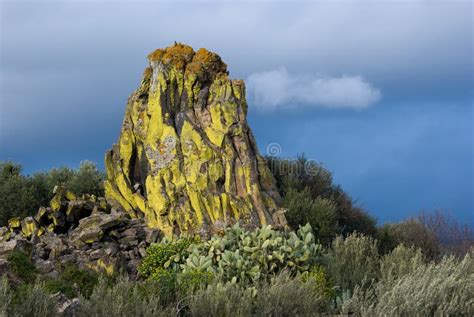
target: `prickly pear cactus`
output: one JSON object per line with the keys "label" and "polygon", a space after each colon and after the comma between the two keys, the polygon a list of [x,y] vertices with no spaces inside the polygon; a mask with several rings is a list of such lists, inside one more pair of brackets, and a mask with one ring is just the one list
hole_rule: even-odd
{"label": "prickly pear cactus", "polygon": [[264,160],[258,152],[256,144],[246,120],[247,106],[243,81],[229,79],[226,64],[214,53],[200,48],[196,53],[191,47],[181,44],[176,44],[165,49],[159,49],[148,55],[149,65],[145,70],[140,86],[129,98],[119,140],[105,155],[107,178],[105,185],[107,199],[119,204],[133,217],[145,217],[149,226],[159,228],[167,235],[177,234],[183,232],[201,233],[210,231],[214,225],[224,226],[237,220],[248,227],[257,227],[263,224],[284,224],[284,216],[278,208],[280,198],[275,188],[274,180]]}

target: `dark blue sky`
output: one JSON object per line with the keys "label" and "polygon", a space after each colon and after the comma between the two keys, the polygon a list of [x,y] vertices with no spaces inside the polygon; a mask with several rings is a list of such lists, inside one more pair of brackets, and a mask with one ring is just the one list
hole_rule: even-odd
{"label": "dark blue sky", "polygon": [[102,1],[98,4],[91,1],[47,1],[43,2],[5,1],[0,4],[1,22],[0,160],[10,159],[22,163],[27,174],[61,165],[77,166],[82,159],[90,159],[103,165],[103,154],[117,139],[127,98],[138,85],[149,52],[177,41],[189,44],[195,48],[204,47],[219,53],[228,65],[232,77],[247,79],[250,123],[262,153],[270,143],[280,143],[283,157],[292,157],[303,152],[332,171],[336,181],[382,222],[398,220],[423,210],[442,208],[450,211],[463,221],[474,224],[473,73],[473,3],[468,1],[389,1],[293,2],[198,2]]}

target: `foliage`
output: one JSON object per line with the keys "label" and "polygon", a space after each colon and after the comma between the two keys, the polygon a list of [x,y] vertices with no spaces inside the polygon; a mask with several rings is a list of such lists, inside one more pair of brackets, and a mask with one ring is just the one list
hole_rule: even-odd
{"label": "foliage", "polygon": [[299,225],[304,225],[309,221],[314,229],[319,240],[328,245],[334,237],[340,234],[347,235],[355,231],[369,235],[375,235],[377,231],[375,219],[369,215],[361,208],[356,206],[350,197],[337,185],[333,184],[331,173],[320,164],[308,159],[302,155],[293,160],[267,157],[268,165],[274,176],[285,207],[289,209],[287,215],[288,220],[293,229],[297,229]]}
{"label": "foliage", "polygon": [[259,283],[255,286],[250,288],[244,287],[240,284],[224,283],[216,283],[212,284],[206,289],[198,291],[190,299],[188,305],[189,312],[194,316],[313,316],[328,310],[328,300],[322,295],[320,291],[314,288],[312,284],[304,282],[297,278],[293,278],[288,274],[283,273],[268,281]]}
{"label": "foliage", "polygon": [[[474,261],[472,250],[461,261],[452,256],[446,256],[439,262],[421,263],[419,253],[413,253],[413,259],[403,259],[408,269],[404,272],[397,271],[398,277],[391,274],[396,266],[404,263],[394,263],[384,266],[390,270],[382,274],[380,281],[373,283],[370,288],[355,287],[354,296],[342,306],[345,313],[352,312],[364,316],[390,315],[405,316],[416,316],[474,315],[474,309],[474,269]],[[395,256],[391,256],[392,260],[399,261]],[[406,252],[399,249],[394,253]]]}
{"label": "foliage", "polygon": [[0,162],[0,226],[3,226],[7,224],[9,218],[17,216],[22,217],[28,216],[38,209],[40,205],[37,199],[35,188],[29,178],[21,175],[22,166],[9,162]]}
{"label": "foliage", "polygon": [[261,280],[267,280],[276,274],[284,270],[294,274],[301,272],[308,271],[316,261],[321,252],[321,246],[315,243],[310,224],[300,228],[297,232],[284,233],[273,229],[268,225],[253,231],[246,231],[237,224],[232,227],[226,229],[223,236],[214,236],[209,240],[199,244],[191,244],[189,256],[180,264],[183,272],[198,270],[210,272],[223,282],[236,282],[247,284]]}
{"label": "foliage", "polygon": [[66,188],[78,195],[89,194],[93,194],[97,196],[104,196],[103,180],[106,178],[103,172],[99,171],[95,163],[85,160],[87,161],[82,161],[77,171],[75,171],[73,176],[67,184]]}
{"label": "foliage", "polygon": [[23,252],[18,250],[13,250],[8,256],[7,260],[9,261],[12,272],[23,281],[29,283],[34,282],[38,273],[35,266],[33,264],[29,255]]}
{"label": "foliage", "polygon": [[155,283],[151,282],[131,282],[125,277],[121,277],[115,284],[109,285],[107,281],[101,278],[98,283],[89,299],[82,298],[78,314],[80,316],[95,316],[99,317],[106,316],[168,316],[173,315],[173,308],[162,307],[158,293],[155,291],[159,289]]}
{"label": "foliage", "polygon": [[313,265],[310,270],[301,274],[301,281],[312,285],[314,290],[318,292],[327,298],[333,298],[335,295],[334,289],[327,276],[326,270],[323,266],[317,265]]}
{"label": "foliage", "polygon": [[[156,243],[151,245],[147,250],[147,255],[142,261],[138,269],[140,275],[146,278],[151,276],[158,269],[165,268],[165,263],[175,263],[179,262],[182,258],[186,257],[187,249],[193,241],[191,238],[184,237],[176,241],[165,239],[160,243]],[[174,261],[169,261],[172,257]]]}
{"label": "foliage", "polygon": [[37,211],[40,206],[47,206],[53,195],[52,191],[55,185],[62,185],[73,192],[79,195],[86,194],[92,194],[99,196],[104,194],[103,184],[104,174],[98,170],[95,164],[89,161],[83,161],[78,169],[74,170],[67,167],[62,167],[53,169],[48,172],[40,172],[30,176],[26,176],[22,175],[22,169],[21,165],[11,162],[0,162],[0,198],[0,226],[6,225],[8,220],[13,217],[24,217],[32,215]]}
{"label": "foliage", "polygon": [[434,233],[423,225],[419,220],[413,218],[401,222],[397,224],[387,224],[381,227],[379,231],[379,238],[381,242],[380,246],[382,253],[386,253],[392,250],[397,246],[401,244],[419,249],[423,252],[424,256],[429,260],[433,260],[439,258],[440,254],[440,246]]}
{"label": "foliage", "polygon": [[59,292],[63,294],[68,298],[73,298],[77,296],[78,295],[75,288],[73,284],[60,278],[45,278],[44,281],[44,288],[48,293],[53,294],[57,293]]}
{"label": "foliage", "polygon": [[420,213],[416,218],[426,229],[433,233],[437,240],[440,251],[443,254],[452,254],[460,257],[464,257],[474,245],[474,228],[466,224],[461,224],[454,218],[452,214],[441,210],[436,210],[430,213],[424,212]]}
{"label": "foliage", "polygon": [[324,260],[327,267],[327,272],[332,279],[332,282],[342,290],[352,290],[356,285],[360,285],[365,280],[369,281],[378,277],[379,265],[379,257],[377,241],[371,237],[362,235],[357,233],[353,233],[344,239],[342,236],[337,237],[332,243],[331,247],[325,255]]}
{"label": "foliage", "polygon": [[75,265],[71,264],[66,264],[60,276],[60,279],[67,283],[71,285],[75,285],[83,296],[87,297],[91,295],[94,288],[98,281],[98,274],[90,270],[81,269]]}
{"label": "foliage", "polygon": [[51,312],[55,312],[55,301],[51,299],[51,295],[47,292],[42,283],[36,283],[33,285],[29,285],[23,284],[16,290],[14,299],[13,299],[8,308],[8,312],[7,316],[18,316],[47,317],[51,316]]}
{"label": "foliage", "polygon": [[288,222],[291,227],[298,227],[299,224],[304,224],[309,223],[315,232],[316,239],[325,244],[329,244],[339,231],[336,212],[337,206],[332,200],[326,198],[318,197],[315,199],[311,199],[308,187],[302,191],[297,191],[296,189],[290,188],[283,199],[283,205],[289,209],[286,215]]}
{"label": "foliage", "polygon": [[7,278],[5,277],[0,277],[0,317],[4,317],[6,316],[14,295],[11,289]]}

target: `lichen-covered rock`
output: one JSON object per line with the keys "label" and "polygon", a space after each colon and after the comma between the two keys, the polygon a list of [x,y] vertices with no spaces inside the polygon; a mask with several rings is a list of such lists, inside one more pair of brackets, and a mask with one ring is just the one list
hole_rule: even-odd
{"label": "lichen-covered rock", "polygon": [[155,229],[148,228],[143,218],[131,219],[127,213],[111,207],[104,198],[86,195],[78,197],[57,187],[55,196],[49,208],[41,207],[34,217],[18,218],[10,219],[8,227],[0,227],[0,258],[5,260],[11,252],[16,250],[31,254],[31,258],[40,273],[52,277],[60,274],[55,270],[67,263],[73,263],[80,267],[110,273],[125,269],[132,278],[137,274],[136,267],[146,252],[144,250],[152,243],[157,242],[161,233]]}
{"label": "lichen-covered rock", "polygon": [[119,140],[105,156],[107,176],[105,187],[107,199],[121,206],[133,217],[145,217],[148,226],[161,229],[167,236],[180,232],[201,233],[209,232],[215,222],[228,224],[238,220],[245,226],[256,227],[262,224],[280,224],[280,217],[273,217],[278,208],[280,198],[276,190],[273,177],[258,150],[253,136],[246,120],[247,106],[244,81],[229,79],[226,65],[217,54],[201,49],[196,52],[190,47],[182,44],[176,44],[165,49],[159,49],[148,55],[149,65],[145,70],[140,86],[129,99]]}

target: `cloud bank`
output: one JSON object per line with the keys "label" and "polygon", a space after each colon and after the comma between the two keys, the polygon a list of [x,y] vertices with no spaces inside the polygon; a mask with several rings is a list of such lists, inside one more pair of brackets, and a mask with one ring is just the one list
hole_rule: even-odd
{"label": "cloud bank", "polygon": [[260,110],[268,111],[285,108],[305,107],[326,108],[348,108],[356,110],[361,110],[371,106],[380,100],[382,94],[378,89],[374,87],[361,76],[355,76],[327,77],[304,74],[292,74],[282,67],[275,70],[255,73],[251,74],[247,79],[247,83],[250,99],[254,106]]}

